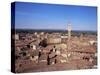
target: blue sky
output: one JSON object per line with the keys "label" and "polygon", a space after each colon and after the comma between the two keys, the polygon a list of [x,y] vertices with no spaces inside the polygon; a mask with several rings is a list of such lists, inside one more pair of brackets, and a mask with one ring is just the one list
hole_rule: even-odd
{"label": "blue sky", "polygon": [[97,9],[96,7],[82,6],[66,5],[61,5],[47,4],[33,3],[17,2],[16,1],[16,5],[15,10],[16,8],[15,15],[15,26],[16,28],[25,29],[59,29],[63,30],[67,29],[67,25],[69,21],[72,25],[72,30],[83,30],[96,31],[97,29]]}

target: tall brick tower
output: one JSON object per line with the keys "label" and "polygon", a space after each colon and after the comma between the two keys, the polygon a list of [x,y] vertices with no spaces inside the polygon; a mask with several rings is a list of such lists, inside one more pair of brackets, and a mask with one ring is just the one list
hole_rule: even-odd
{"label": "tall brick tower", "polygon": [[67,27],[68,31],[68,44],[67,44],[68,46],[68,50],[72,49],[71,48],[70,44],[71,46],[71,40],[70,42],[71,36],[71,23],[68,23]]}

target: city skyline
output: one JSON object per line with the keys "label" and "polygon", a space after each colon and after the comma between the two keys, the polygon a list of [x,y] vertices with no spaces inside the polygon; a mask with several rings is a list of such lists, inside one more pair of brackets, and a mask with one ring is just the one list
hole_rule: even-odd
{"label": "city skyline", "polygon": [[66,30],[67,28],[67,27],[69,20],[72,25],[72,30],[82,30],[93,31],[97,31],[97,7],[83,6],[65,5],[55,4],[51,4],[35,3],[30,3],[20,2],[16,2],[15,9],[15,28],[18,29],[51,29],[55,30],[59,29],[62,30]]}

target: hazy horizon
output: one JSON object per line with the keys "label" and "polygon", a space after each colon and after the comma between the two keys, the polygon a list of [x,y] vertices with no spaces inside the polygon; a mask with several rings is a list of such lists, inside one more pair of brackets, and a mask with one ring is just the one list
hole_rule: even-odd
{"label": "hazy horizon", "polygon": [[[64,30],[65,31],[66,30],[67,32],[67,28],[65,29],[49,29],[51,28],[47,29],[45,29],[41,28],[43,29],[35,28],[14,28],[16,29],[29,30]],[[97,30],[80,30],[76,29],[78,30],[73,29],[70,31],[93,31],[97,32]]]}

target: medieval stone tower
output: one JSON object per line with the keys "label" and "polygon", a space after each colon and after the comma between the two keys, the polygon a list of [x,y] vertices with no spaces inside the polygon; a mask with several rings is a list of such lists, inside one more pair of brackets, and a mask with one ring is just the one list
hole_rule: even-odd
{"label": "medieval stone tower", "polygon": [[72,49],[71,48],[70,44],[71,46],[71,23],[68,23],[67,27],[68,33],[68,45],[67,43],[68,47],[68,50]]}

